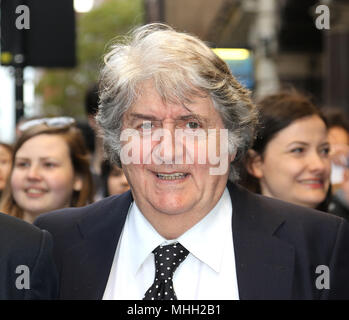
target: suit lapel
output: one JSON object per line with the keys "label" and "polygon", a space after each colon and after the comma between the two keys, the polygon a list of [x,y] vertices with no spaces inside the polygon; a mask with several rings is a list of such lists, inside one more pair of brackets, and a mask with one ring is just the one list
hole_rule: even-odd
{"label": "suit lapel", "polygon": [[131,193],[127,192],[98,210],[82,219],[78,226],[82,236],[81,241],[67,251],[63,260],[62,271],[61,296],[65,299],[81,299],[86,300],[91,299],[95,300],[102,299],[109,275],[117,245],[125,222],[129,207],[132,201]]}
{"label": "suit lapel", "polygon": [[[278,228],[282,228],[284,221],[267,206],[265,201],[259,201],[257,197],[239,187],[229,183],[228,187],[233,205],[233,236],[239,293],[240,299],[291,299],[294,258],[294,248],[285,242],[277,238],[275,234]],[[130,205],[133,200],[130,191],[109,202],[105,205],[97,207],[96,212],[86,213],[86,217],[81,220],[77,226],[81,235],[81,240],[66,252],[63,259],[61,277],[62,281],[60,296],[65,299],[102,299],[108,279],[114,256]]]}
{"label": "suit lapel", "polygon": [[275,210],[267,205],[265,201],[259,201],[258,197],[237,186],[228,184],[233,206],[233,220],[232,224],[237,276],[240,299],[290,299],[292,294],[292,284],[294,268],[294,248],[287,243],[281,240],[275,235],[278,228],[282,228],[284,220],[280,215],[275,215]]}

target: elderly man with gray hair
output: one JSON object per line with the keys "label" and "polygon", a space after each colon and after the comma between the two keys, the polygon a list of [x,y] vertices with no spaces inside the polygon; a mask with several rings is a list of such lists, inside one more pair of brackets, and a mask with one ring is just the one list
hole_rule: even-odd
{"label": "elderly man with gray hair", "polygon": [[125,40],[114,45],[106,56],[100,82],[100,102],[97,120],[103,133],[105,152],[110,161],[122,168],[132,189],[119,196],[113,196],[83,208],[70,208],[40,216],[36,222],[37,226],[50,231],[54,238],[55,246],[54,252],[61,279],[60,294],[61,299],[127,299],[164,300],[189,299],[212,300],[265,299],[349,299],[349,229],[345,220],[312,210],[252,194],[238,186],[235,163],[242,158],[253,141],[258,117],[256,108],[249,98],[249,92],[236,81],[225,62],[200,40],[194,36],[174,30],[164,24],[150,24],[138,28]]}

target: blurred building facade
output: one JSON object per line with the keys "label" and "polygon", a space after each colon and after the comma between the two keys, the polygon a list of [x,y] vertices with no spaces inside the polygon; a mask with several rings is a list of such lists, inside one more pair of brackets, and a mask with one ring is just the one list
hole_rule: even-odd
{"label": "blurred building facade", "polygon": [[[345,109],[349,114],[349,0],[343,0],[305,0],[299,1],[289,0],[151,0],[145,0],[146,22],[162,21],[169,24],[179,30],[195,34],[207,42],[213,47],[248,48],[252,50],[254,58],[255,80],[254,97],[258,98],[284,87],[294,87],[311,95],[316,103],[321,106],[335,106]],[[320,29],[315,23],[322,13],[320,5],[324,5],[328,8],[329,16],[329,29]]]}

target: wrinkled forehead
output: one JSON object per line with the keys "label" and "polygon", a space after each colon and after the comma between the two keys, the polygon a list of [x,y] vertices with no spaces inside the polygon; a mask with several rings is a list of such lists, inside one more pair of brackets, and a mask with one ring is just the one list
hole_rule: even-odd
{"label": "wrinkled forehead", "polygon": [[211,98],[211,95],[203,89],[193,85],[189,80],[185,79],[173,79],[169,81],[160,74],[153,78],[142,82],[137,86],[137,99],[143,99],[145,93],[151,92],[156,93],[159,98],[166,104],[181,105],[187,105],[192,103],[199,98]]}
{"label": "wrinkled forehead", "polygon": [[153,80],[149,80],[144,82],[139,86],[135,101],[128,110],[128,114],[136,112],[152,113],[160,117],[165,114],[180,115],[200,114],[207,115],[214,113],[216,111],[210,96],[202,90],[192,87],[187,89],[187,91],[184,96],[176,93],[176,89],[163,91],[161,90],[162,88],[157,87]]}
{"label": "wrinkled forehead", "polygon": [[183,75],[182,70],[168,70],[168,72],[164,72],[157,70],[152,70],[154,71],[149,73],[152,75],[151,78],[144,79],[140,78],[135,86],[136,88],[136,94],[137,98],[142,98],[144,92],[151,91],[155,91],[158,95],[165,103],[176,104],[189,104],[197,97],[206,97],[210,96],[209,92],[200,87],[193,82],[198,82],[198,79],[190,79],[189,75]]}

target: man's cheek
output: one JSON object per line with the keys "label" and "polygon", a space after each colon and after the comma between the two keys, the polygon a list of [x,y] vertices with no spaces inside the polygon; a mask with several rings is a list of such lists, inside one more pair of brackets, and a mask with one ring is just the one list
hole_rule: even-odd
{"label": "man's cheek", "polygon": [[210,175],[226,175],[229,169],[230,160],[229,154],[229,150],[228,129],[220,129],[219,131],[215,129],[209,129],[208,140],[208,161],[211,166],[210,171]]}
{"label": "man's cheek", "polygon": [[120,154],[120,158],[122,165],[136,164],[140,164],[141,162],[142,153],[141,146],[141,140],[139,134],[136,130],[130,129],[127,129],[123,130],[120,138],[122,145]]}

